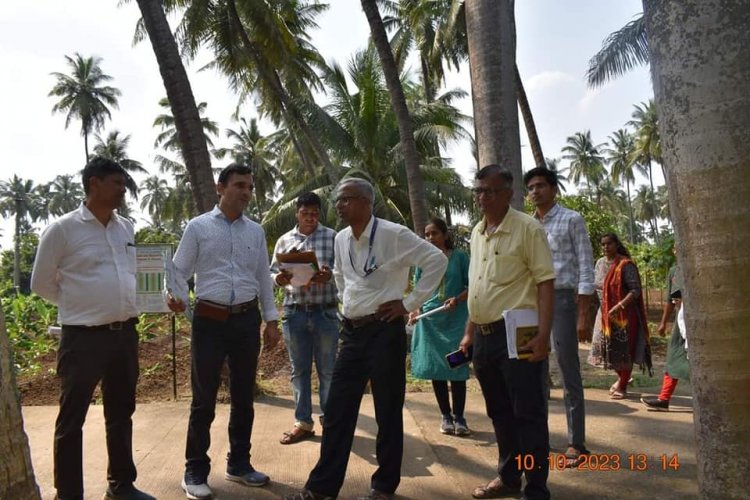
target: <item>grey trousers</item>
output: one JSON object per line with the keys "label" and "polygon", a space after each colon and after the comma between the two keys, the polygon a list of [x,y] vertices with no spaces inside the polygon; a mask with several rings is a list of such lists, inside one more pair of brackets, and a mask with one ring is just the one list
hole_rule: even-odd
{"label": "grey trousers", "polygon": [[568,443],[580,449],[585,445],[585,404],[578,352],[576,289],[556,289],[552,335],[557,360],[563,384],[568,433]]}

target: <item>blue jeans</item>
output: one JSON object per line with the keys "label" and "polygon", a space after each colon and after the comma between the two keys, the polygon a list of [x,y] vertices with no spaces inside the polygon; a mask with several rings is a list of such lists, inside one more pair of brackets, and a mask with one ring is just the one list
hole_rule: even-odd
{"label": "blue jeans", "polygon": [[311,430],[313,425],[311,391],[311,379],[312,363],[314,358],[319,381],[319,396],[321,411],[324,415],[337,353],[339,334],[339,324],[335,308],[306,312],[289,307],[285,307],[284,319],[282,324],[284,340],[288,351],[292,369],[291,378],[295,403],[295,422]]}

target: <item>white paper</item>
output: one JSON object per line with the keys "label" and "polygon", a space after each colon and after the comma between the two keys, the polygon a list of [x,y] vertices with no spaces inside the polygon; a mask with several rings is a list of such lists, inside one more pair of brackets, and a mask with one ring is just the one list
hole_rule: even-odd
{"label": "white paper", "polygon": [[538,326],[538,314],[536,310],[528,309],[520,309],[516,310],[507,310],[503,312],[503,317],[505,321],[506,338],[507,342],[508,357],[511,359],[518,359],[516,340],[516,329],[520,327],[533,326]]}
{"label": "white paper", "polygon": [[280,269],[290,272],[292,275],[290,282],[292,287],[302,287],[308,285],[315,274],[315,271],[312,264],[308,263],[286,263],[280,265]]}
{"label": "white paper", "polygon": [[417,321],[421,319],[446,310],[447,306],[443,305],[439,307],[426,312],[416,316],[415,321]]}

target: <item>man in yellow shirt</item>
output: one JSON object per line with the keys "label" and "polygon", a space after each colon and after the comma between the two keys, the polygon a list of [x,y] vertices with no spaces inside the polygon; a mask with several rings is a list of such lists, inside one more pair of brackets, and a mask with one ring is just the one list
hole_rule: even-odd
{"label": "man in yellow shirt", "polygon": [[[546,396],[547,363],[554,299],[554,271],[551,253],[544,229],[537,220],[510,207],[513,178],[510,171],[497,165],[487,165],[477,173],[473,192],[483,218],[472,230],[468,304],[469,319],[461,347],[466,353],[472,344],[474,368],[486,402],[487,412],[493,423],[499,450],[498,477],[471,492],[474,498],[498,498],[517,495],[521,491],[521,474],[526,473],[525,499],[547,499],[551,496],[547,487],[549,443]],[[530,357],[522,360],[509,358],[503,311],[533,309],[539,313],[538,334],[521,348],[531,351]]]}

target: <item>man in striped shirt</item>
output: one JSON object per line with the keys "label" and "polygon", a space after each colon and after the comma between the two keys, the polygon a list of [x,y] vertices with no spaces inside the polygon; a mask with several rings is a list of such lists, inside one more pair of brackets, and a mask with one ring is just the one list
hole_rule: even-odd
{"label": "man in striped shirt", "polygon": [[[308,192],[299,196],[296,201],[296,212],[297,226],[280,237],[276,243],[270,269],[275,285],[284,288],[284,317],[282,325],[284,341],[288,351],[292,369],[292,381],[295,404],[295,424],[291,431],[283,433],[280,444],[293,444],[311,437],[315,434],[313,427],[311,392],[311,371],[314,358],[319,381],[319,397],[322,422],[336,358],[339,334],[336,289],[332,276],[332,269],[334,265],[334,242],[337,232],[319,223],[322,205],[318,194]],[[297,251],[315,251],[318,269],[307,284],[291,283],[292,274],[279,263],[275,255]]]}
{"label": "man in striped shirt", "polygon": [[545,168],[535,168],[525,174],[524,181],[530,199],[536,208],[534,216],[543,224],[552,254],[555,273],[555,302],[552,335],[563,385],[568,431],[568,446],[565,453],[569,466],[577,465],[581,455],[589,453],[585,446],[585,413],[584,396],[578,352],[578,339],[586,335],[588,328],[588,314],[591,296],[595,292],[592,248],[583,217],[577,212],[563,207],[557,203],[558,181],[556,173]]}

